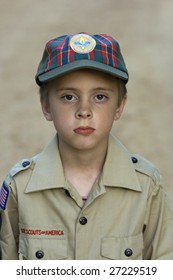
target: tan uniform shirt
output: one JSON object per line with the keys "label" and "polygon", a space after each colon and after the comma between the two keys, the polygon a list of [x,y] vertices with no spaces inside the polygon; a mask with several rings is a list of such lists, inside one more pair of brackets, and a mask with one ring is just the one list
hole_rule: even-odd
{"label": "tan uniform shirt", "polygon": [[173,259],[173,213],[163,189],[159,173],[151,163],[139,156],[132,157],[116,138],[110,136],[107,156],[101,177],[94,185],[85,204],[74,187],[65,180],[61,161],[57,146],[57,137],[53,139],[43,152],[30,160],[25,160],[14,166],[8,175],[5,182],[9,192],[6,209],[1,211],[2,222],[0,240],[2,259],[44,259],[103,259],[135,260],[146,259]]}

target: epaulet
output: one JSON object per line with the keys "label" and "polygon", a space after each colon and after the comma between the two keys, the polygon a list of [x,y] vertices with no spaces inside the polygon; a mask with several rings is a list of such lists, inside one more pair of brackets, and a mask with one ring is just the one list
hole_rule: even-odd
{"label": "epaulet", "polygon": [[27,169],[31,166],[32,162],[32,160],[27,159],[23,159],[25,160],[22,160],[13,166],[7,175],[5,180],[4,181],[0,190],[0,209],[1,207],[4,211],[6,209],[6,205],[9,193],[9,185],[13,177],[20,172]]}
{"label": "epaulet", "polygon": [[132,161],[134,164],[134,166],[135,170],[148,176],[152,178],[152,179],[155,183],[160,182],[161,178],[161,176],[158,170],[153,163],[152,163],[143,157],[139,155],[135,155],[131,156]]}
{"label": "epaulet", "polygon": [[20,172],[25,170],[29,168],[30,167],[32,163],[32,159],[24,159],[20,161],[12,167],[7,175],[7,176],[5,180],[5,181],[8,186],[10,182],[13,177]]}

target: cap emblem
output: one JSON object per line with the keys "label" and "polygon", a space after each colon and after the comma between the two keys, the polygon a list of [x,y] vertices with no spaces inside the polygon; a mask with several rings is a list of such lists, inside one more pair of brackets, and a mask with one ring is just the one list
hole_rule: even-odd
{"label": "cap emblem", "polygon": [[96,42],[90,35],[84,34],[77,34],[72,37],[70,41],[70,45],[74,52],[75,51],[77,53],[88,53],[92,51],[95,47],[96,46]]}

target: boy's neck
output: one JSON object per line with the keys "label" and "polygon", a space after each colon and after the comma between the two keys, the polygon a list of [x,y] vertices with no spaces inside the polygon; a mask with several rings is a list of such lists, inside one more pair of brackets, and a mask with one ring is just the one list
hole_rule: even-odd
{"label": "boy's neck", "polygon": [[[105,159],[107,151],[107,146],[108,140],[106,140],[101,145],[94,149],[88,150],[79,150],[71,149],[71,148],[60,141],[59,142],[59,149],[64,171],[66,177],[76,188],[81,195],[87,195],[89,192],[97,177],[101,174]],[[82,191],[81,189],[81,185],[82,185],[84,189]]]}
{"label": "boy's neck", "polygon": [[64,167],[67,167],[77,169],[83,171],[87,169],[92,169],[95,167],[94,169],[98,169],[101,170],[103,166],[107,150],[107,141],[105,141],[101,147],[98,146],[97,148],[89,150],[82,150],[72,149],[67,145],[63,144],[59,141],[59,149],[62,162]]}

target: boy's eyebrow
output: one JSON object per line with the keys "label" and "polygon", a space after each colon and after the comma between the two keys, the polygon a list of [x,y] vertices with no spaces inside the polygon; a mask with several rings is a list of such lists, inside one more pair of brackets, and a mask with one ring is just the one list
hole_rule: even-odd
{"label": "boy's eyebrow", "polygon": [[56,89],[57,92],[62,91],[78,91],[78,89],[77,88],[69,87],[61,87]]}
{"label": "boy's eyebrow", "polygon": [[111,92],[115,91],[111,88],[101,87],[97,87],[92,89],[94,91],[107,91]]}

